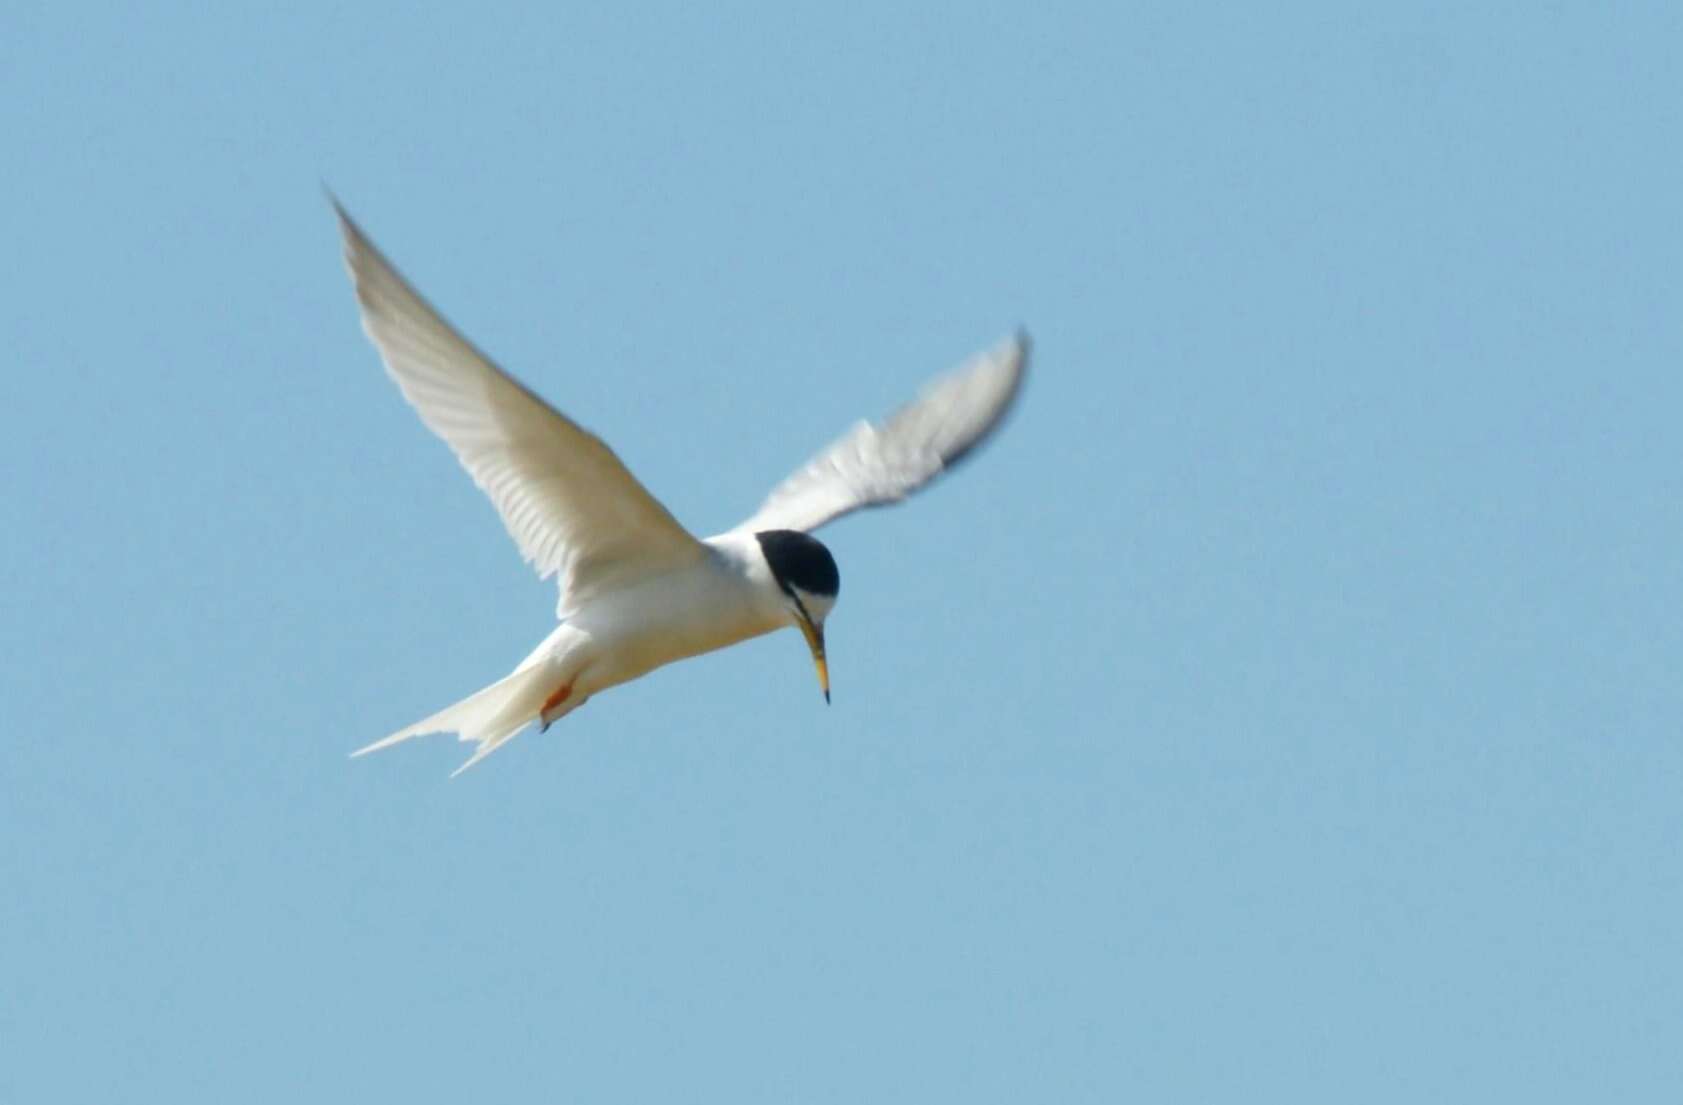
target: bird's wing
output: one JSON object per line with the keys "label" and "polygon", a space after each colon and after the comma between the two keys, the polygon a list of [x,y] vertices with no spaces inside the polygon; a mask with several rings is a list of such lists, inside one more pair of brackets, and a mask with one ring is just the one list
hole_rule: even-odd
{"label": "bird's wing", "polygon": [[365,331],[382,356],[386,369],[426,425],[446,442],[496,508],[523,555],[544,578],[557,575],[562,616],[594,594],[686,565],[705,555],[704,548],[643,487],[603,441],[558,412],[495,365],[441,318],[387,261],[336,201],[346,261],[355,287]]}
{"label": "bird's wing", "polygon": [[809,531],[857,509],[900,502],[962,459],[994,431],[1016,399],[1026,370],[1030,345],[1028,335],[1021,331],[928,385],[918,397],[878,425],[863,421],[775,488],[756,513],[736,527],[736,531],[753,532],[775,529]]}

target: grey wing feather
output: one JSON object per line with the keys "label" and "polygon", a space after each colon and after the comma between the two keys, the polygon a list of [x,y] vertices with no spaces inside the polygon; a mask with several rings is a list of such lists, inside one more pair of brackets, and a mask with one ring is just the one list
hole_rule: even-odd
{"label": "grey wing feather", "polygon": [[971,359],[957,370],[931,383],[917,398],[877,426],[863,421],[775,488],[756,513],[735,528],[739,531],[753,532],[774,529],[809,531],[855,510],[899,502],[963,459],[998,427],[1018,396],[1028,363],[1030,340],[1022,331]]}
{"label": "grey wing feather", "polygon": [[523,555],[543,577],[558,576],[561,614],[595,593],[689,563],[705,555],[702,546],[642,486],[603,441],[549,406],[472,346],[423,300],[334,200],[343,238],[345,260],[355,287],[365,331],[378,350],[389,373],[426,425],[447,443],[480,488],[488,495]]}

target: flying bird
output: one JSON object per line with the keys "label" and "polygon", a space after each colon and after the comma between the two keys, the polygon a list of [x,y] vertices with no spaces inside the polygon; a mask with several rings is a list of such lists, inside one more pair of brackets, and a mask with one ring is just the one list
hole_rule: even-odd
{"label": "flying bird", "polygon": [[810,531],[855,510],[899,502],[966,456],[996,429],[1021,390],[1030,343],[1022,330],[927,386],[918,397],[879,424],[860,423],[776,487],[751,517],[724,533],[698,540],[641,485],[606,443],[532,393],[452,328],[391,265],[340,205],[332,199],[365,331],[403,395],[489,497],[527,562],[559,583],[558,626],[511,673],[468,697],[353,753],[357,757],[427,733],[453,732],[477,746],[455,775],[480,761],[536,720],[545,728],[604,690],[635,679],[658,667],[786,627],[798,628],[809,648],[826,702],[830,696],[824,628],[840,589],[836,561]]}

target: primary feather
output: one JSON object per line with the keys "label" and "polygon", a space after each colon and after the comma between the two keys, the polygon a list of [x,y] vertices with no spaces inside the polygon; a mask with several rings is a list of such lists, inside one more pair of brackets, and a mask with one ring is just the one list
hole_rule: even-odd
{"label": "primary feather", "polygon": [[600,593],[695,562],[705,550],[639,482],[602,440],[564,416],[507,374],[461,336],[394,269],[336,202],[346,258],[367,332],[395,382],[428,427],[444,440],[495,506],[511,536],[542,577],[558,576],[562,617]]}
{"label": "primary feather", "polygon": [[1019,332],[927,386],[919,396],[879,425],[863,421],[775,488],[756,513],[735,528],[744,532],[784,529],[808,532],[857,509],[900,502],[961,460],[997,428],[1020,391],[1029,355],[1029,336]]}

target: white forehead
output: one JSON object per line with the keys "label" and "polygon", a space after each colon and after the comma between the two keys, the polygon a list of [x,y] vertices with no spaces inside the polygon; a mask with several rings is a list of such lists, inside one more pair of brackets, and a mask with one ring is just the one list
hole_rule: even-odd
{"label": "white forehead", "polygon": [[834,607],[836,600],[836,596],[830,595],[818,595],[799,588],[792,588],[809,616],[817,623],[822,623]]}

